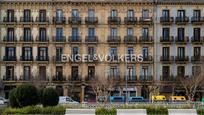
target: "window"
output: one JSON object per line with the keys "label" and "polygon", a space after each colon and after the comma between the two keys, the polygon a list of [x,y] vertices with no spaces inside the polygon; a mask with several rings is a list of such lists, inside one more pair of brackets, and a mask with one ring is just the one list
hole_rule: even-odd
{"label": "window", "polygon": [[24,10],[24,21],[27,22],[32,21],[30,20],[31,18],[31,11],[27,9],[28,10]]}
{"label": "window", "polygon": [[178,28],[178,41],[184,41],[184,34],[185,36],[184,28]]}
{"label": "window", "polygon": [[110,66],[110,70],[108,71],[110,71],[109,75],[109,79],[118,78],[118,73],[119,75],[118,71],[119,73],[117,66]]}
{"label": "window", "polygon": [[127,17],[134,17],[134,10],[128,10],[127,13]]}
{"label": "window", "polygon": [[40,28],[39,31],[39,41],[46,41],[46,35],[47,37],[46,32],[46,28]]}
{"label": "window", "polygon": [[201,66],[192,66],[192,75],[195,76],[200,74],[201,70]]}
{"label": "window", "polygon": [[32,58],[32,47],[24,47],[22,48],[23,52],[22,50],[23,59],[26,60],[31,60]]}
{"label": "window", "polygon": [[127,76],[127,80],[136,80],[136,71],[135,66],[127,66],[126,75]]}
{"label": "window", "polygon": [[46,10],[39,10],[39,21],[41,22],[45,22],[46,20]]}
{"label": "window", "polygon": [[89,9],[88,12],[88,17],[95,17],[95,13],[94,9]]}
{"label": "window", "polygon": [[72,17],[79,17],[79,13],[77,9],[73,9],[72,12]]}
{"label": "window", "polygon": [[24,41],[31,41],[31,29],[29,28],[24,28]]}
{"label": "window", "polygon": [[111,49],[110,47],[110,55],[113,56],[117,56],[117,48],[116,47],[112,47]]}
{"label": "window", "polygon": [[177,73],[178,77],[184,77],[185,75],[185,66],[178,66],[177,69]]}
{"label": "window", "polygon": [[31,74],[30,66],[24,66],[23,69],[23,79],[26,80],[30,80],[30,72]]}
{"label": "window", "polygon": [[117,10],[111,10],[111,17],[117,17]]}
{"label": "window", "polygon": [[141,72],[142,80],[146,80],[148,76],[148,73],[149,71],[147,66],[142,66]]}
{"label": "window", "polygon": [[72,66],[71,70],[72,68],[71,72],[72,76],[72,80],[77,80],[79,76],[78,75],[78,66]]}
{"label": "window", "polygon": [[56,28],[56,41],[61,41],[63,38],[62,39],[63,35],[63,28]]}
{"label": "window", "polygon": [[130,55],[134,54],[134,48],[132,47],[128,47],[127,50],[127,54]]}
{"label": "window", "polygon": [[14,80],[14,66],[6,66],[6,80]]}
{"label": "window", "polygon": [[194,57],[195,57],[199,58],[201,55],[201,48],[199,47],[194,47]]}
{"label": "window", "polygon": [[200,39],[200,28],[194,28],[194,33],[193,31],[194,36],[194,40],[195,40],[199,41]]}
{"label": "window", "polygon": [[183,59],[185,56],[185,48],[183,47],[178,47],[177,55],[179,59]]}
{"label": "window", "polygon": [[77,38],[78,40],[79,33],[79,29],[77,28],[72,28],[72,39],[76,40]]}
{"label": "window", "polygon": [[163,38],[164,40],[168,40],[170,36],[169,28],[163,28],[163,32],[162,35],[163,33]]}
{"label": "window", "polygon": [[63,67],[61,66],[56,66],[56,74],[55,72],[56,76],[57,81],[58,80],[62,80],[63,74]]}
{"label": "window", "polygon": [[93,78],[95,75],[95,66],[88,66],[88,78]]}
{"label": "window", "polygon": [[148,47],[143,47],[142,50],[143,59],[147,59],[149,55],[148,52],[149,54],[148,49]]}
{"label": "window", "polygon": [[193,16],[196,20],[200,20],[201,15],[201,11],[199,10],[194,10],[193,15]]}
{"label": "window", "polygon": [[14,28],[8,28],[7,31],[7,41],[14,41]]}
{"label": "window", "polygon": [[92,38],[95,36],[95,28],[88,28],[88,36]]}
{"label": "window", "polygon": [[9,22],[13,22],[14,20],[14,10],[12,9],[8,9],[7,12],[7,21]]}
{"label": "window", "polygon": [[77,47],[73,47],[72,50],[72,55],[74,56],[79,54],[79,48]]}
{"label": "window", "polygon": [[111,32],[110,30],[111,34],[110,32],[111,36],[117,36],[117,28],[111,28]]}
{"label": "window", "polygon": [[38,55],[40,60],[46,60],[46,59],[48,55],[48,48],[46,47],[39,47],[38,50]]}
{"label": "window", "polygon": [[143,9],[142,12],[142,17],[144,18],[148,18],[149,16],[149,10],[145,9]]}
{"label": "window", "polygon": [[163,10],[162,13],[162,17],[166,18],[167,20],[169,17],[169,10]]}
{"label": "window", "polygon": [[148,28],[142,28],[142,35],[143,39],[148,39],[149,33],[149,32]]}
{"label": "window", "polygon": [[56,21],[62,21],[63,15],[63,13],[61,9],[57,9],[56,12]]}
{"label": "window", "polygon": [[89,55],[91,60],[93,60],[93,57],[95,53],[95,47],[88,47],[88,55]]}
{"label": "window", "polygon": [[177,15],[179,18],[185,18],[185,10],[178,10]]}
{"label": "window", "polygon": [[133,28],[127,28],[127,36],[133,36]]}
{"label": "window", "polygon": [[6,57],[11,58],[15,57],[16,55],[16,48],[14,47],[6,47],[5,51],[6,50],[5,52],[6,56]]}
{"label": "window", "polygon": [[56,59],[57,61],[61,61],[61,56],[63,53],[63,48],[61,47],[56,47]]}
{"label": "window", "polygon": [[163,59],[167,59],[165,60],[169,59],[170,51],[169,52],[169,47],[163,47],[162,49],[162,53]]}
{"label": "window", "polygon": [[168,66],[163,66],[162,69],[162,75],[164,78],[165,76],[164,81],[166,77],[166,80],[170,75],[170,67]]}

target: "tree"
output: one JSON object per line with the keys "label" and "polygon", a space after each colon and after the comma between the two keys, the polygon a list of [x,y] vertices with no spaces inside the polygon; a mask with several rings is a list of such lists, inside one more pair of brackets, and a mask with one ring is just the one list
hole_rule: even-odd
{"label": "tree", "polygon": [[19,105],[16,99],[16,88],[12,89],[9,93],[9,102],[11,107],[19,107]]}
{"label": "tree", "polygon": [[196,70],[195,68],[194,75],[187,77],[183,77],[179,76],[180,82],[183,88],[185,89],[186,95],[187,96],[189,101],[191,101],[194,97],[196,93],[196,90],[203,85],[204,81],[204,78],[202,70],[201,72],[202,69],[197,68]]}
{"label": "tree", "polygon": [[0,80],[0,95],[3,95],[4,88],[4,84],[2,80]]}
{"label": "tree", "polygon": [[94,93],[95,93],[96,97],[96,102],[98,102],[99,97],[103,97],[104,99],[105,104],[107,102],[109,97],[111,93],[111,90],[112,92],[115,88],[116,84],[116,80],[114,79],[107,79],[103,77],[93,77],[95,78],[91,79],[91,83],[90,84]]}
{"label": "tree", "polygon": [[58,93],[56,92],[57,91],[52,88],[45,88],[43,92],[42,99],[42,103],[44,107],[49,106],[54,106],[58,104],[59,98]]}

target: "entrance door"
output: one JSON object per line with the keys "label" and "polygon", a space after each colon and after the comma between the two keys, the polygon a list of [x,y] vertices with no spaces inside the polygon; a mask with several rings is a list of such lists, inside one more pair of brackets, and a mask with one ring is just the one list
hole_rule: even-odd
{"label": "entrance door", "polygon": [[46,66],[40,66],[39,69],[39,79],[42,80],[46,80]]}

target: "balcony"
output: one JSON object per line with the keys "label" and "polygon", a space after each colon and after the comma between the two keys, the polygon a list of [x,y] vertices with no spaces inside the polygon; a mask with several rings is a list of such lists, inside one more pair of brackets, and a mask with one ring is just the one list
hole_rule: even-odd
{"label": "balcony", "polygon": [[204,42],[204,37],[200,37],[192,36],[191,41],[192,44],[203,44]]}
{"label": "balcony", "polygon": [[152,63],[153,61],[153,57],[151,56],[143,56],[143,60],[142,63]]}
{"label": "balcony", "polygon": [[127,75],[127,78],[126,76],[125,74],[124,78],[124,82],[126,82],[126,79],[128,83],[136,82],[137,80],[137,76],[135,75]]}
{"label": "balcony", "polygon": [[62,57],[60,56],[53,56],[53,59],[54,63],[61,63],[62,61]]}
{"label": "balcony", "polygon": [[203,24],[204,22],[204,17],[192,17],[191,19],[191,23],[197,25]]}
{"label": "balcony", "polygon": [[184,25],[189,23],[189,17],[176,17],[175,22],[176,24],[180,25]]}
{"label": "balcony", "polygon": [[44,25],[49,24],[49,18],[47,17],[43,18],[45,17],[42,18],[36,17],[36,23],[40,25]]}
{"label": "balcony", "polygon": [[137,24],[137,17],[125,17],[124,19],[124,23],[127,25],[133,25]]}
{"label": "balcony", "polygon": [[153,80],[153,76],[151,75],[140,75],[139,78],[140,81],[143,82],[151,82]]}
{"label": "balcony", "polygon": [[80,25],[82,20],[81,21],[81,17],[69,17],[69,24],[74,25]]}
{"label": "balcony", "polygon": [[140,17],[139,22],[139,23],[143,25],[147,24],[148,25],[152,25],[153,23],[153,18],[151,17]]}
{"label": "balcony", "polygon": [[17,81],[17,76],[13,75],[12,76],[8,75],[4,75],[3,78],[4,83],[5,82],[10,81]]}
{"label": "balcony", "polygon": [[39,43],[48,43],[49,42],[49,38],[45,36],[43,37],[41,37],[37,36],[36,38],[36,42]]}
{"label": "balcony", "polygon": [[15,24],[17,23],[17,18],[16,17],[12,18],[4,17],[3,20],[3,24],[9,24],[7,25],[12,24],[10,25]]}
{"label": "balcony", "polygon": [[30,43],[34,42],[33,37],[34,36],[26,36],[28,37],[24,36],[21,36],[20,38],[20,42],[29,43]]}
{"label": "balcony", "polygon": [[17,61],[17,57],[15,56],[4,56],[3,59],[3,61]]}
{"label": "balcony", "polygon": [[185,63],[189,62],[189,57],[187,56],[175,56],[175,62],[178,63]]}
{"label": "balcony", "polygon": [[82,41],[81,36],[69,36],[69,42],[72,43],[81,43]]}
{"label": "balcony", "polygon": [[202,63],[203,59],[203,57],[199,56],[191,56],[191,62],[194,63]]}
{"label": "balcony", "polygon": [[98,17],[86,17],[85,19],[85,23],[88,25],[94,25],[98,24]]}
{"label": "balcony", "polygon": [[140,36],[139,41],[139,43],[150,44],[154,43],[153,42],[153,37],[151,36]]}
{"label": "balcony", "polygon": [[21,23],[26,24],[32,24],[34,22],[33,17],[21,17],[20,20]]}
{"label": "balcony", "polygon": [[87,43],[98,43],[98,36],[86,36],[85,41]]}
{"label": "balcony", "polygon": [[82,79],[81,75],[70,75],[69,77],[69,81],[72,82],[81,82],[82,80]]}
{"label": "balcony", "polygon": [[3,42],[8,43],[16,43],[17,41],[17,40],[16,36],[4,36],[3,41]]}
{"label": "balcony", "polygon": [[120,81],[121,80],[120,75],[108,75],[108,80]]}
{"label": "balcony", "polygon": [[187,36],[183,37],[178,38],[180,37],[175,37],[175,43],[180,44],[185,44],[189,43],[189,37]]}
{"label": "balcony", "polygon": [[121,41],[121,40],[120,36],[108,36],[107,42],[110,43],[120,43]]}
{"label": "balcony", "polygon": [[175,76],[171,75],[161,75],[160,77],[160,81],[165,82],[172,82],[176,81],[176,80]]}
{"label": "balcony", "polygon": [[170,44],[174,42],[174,37],[173,36],[169,36],[167,37],[161,36],[160,39],[160,43],[165,44]]}
{"label": "balcony", "polygon": [[31,82],[31,79],[32,81],[34,77],[31,75],[21,75],[18,81],[19,83],[19,81],[22,82]]}
{"label": "balcony", "polygon": [[164,63],[173,63],[174,61],[174,56],[161,56],[160,59],[161,62]]}
{"label": "balcony", "polygon": [[160,17],[160,23],[164,25],[169,25],[173,23],[174,22],[174,18],[172,17]]}
{"label": "balcony", "polygon": [[57,43],[66,43],[66,37],[64,36],[53,36],[52,42]]}
{"label": "balcony", "polygon": [[131,44],[135,44],[137,41],[137,37],[136,36],[128,35],[129,36],[125,36],[124,39],[124,43]]}
{"label": "balcony", "polygon": [[56,75],[52,77],[52,82],[66,82],[67,80],[66,81],[66,76],[62,75]]}
{"label": "balcony", "polygon": [[49,56],[36,56],[36,61],[49,61]]}
{"label": "balcony", "polygon": [[113,25],[120,25],[121,21],[121,18],[119,17],[108,17],[108,24]]}
{"label": "balcony", "polygon": [[97,78],[96,77],[95,75],[88,75],[86,76],[85,77],[85,81],[91,81],[95,79],[93,78]]}
{"label": "balcony", "polygon": [[21,56],[20,59],[20,61],[33,61],[33,56]]}
{"label": "balcony", "polygon": [[66,18],[64,17],[53,17],[53,23],[56,25],[61,25],[66,23]]}

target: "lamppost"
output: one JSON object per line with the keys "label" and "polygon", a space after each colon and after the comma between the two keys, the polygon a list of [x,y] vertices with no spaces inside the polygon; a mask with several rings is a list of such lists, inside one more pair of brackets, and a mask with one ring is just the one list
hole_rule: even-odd
{"label": "lamppost", "polygon": [[126,84],[126,106],[128,103],[128,98],[127,85],[127,79],[128,81],[127,76],[127,61],[125,59],[125,68],[126,72],[125,70],[126,74],[125,72]]}

